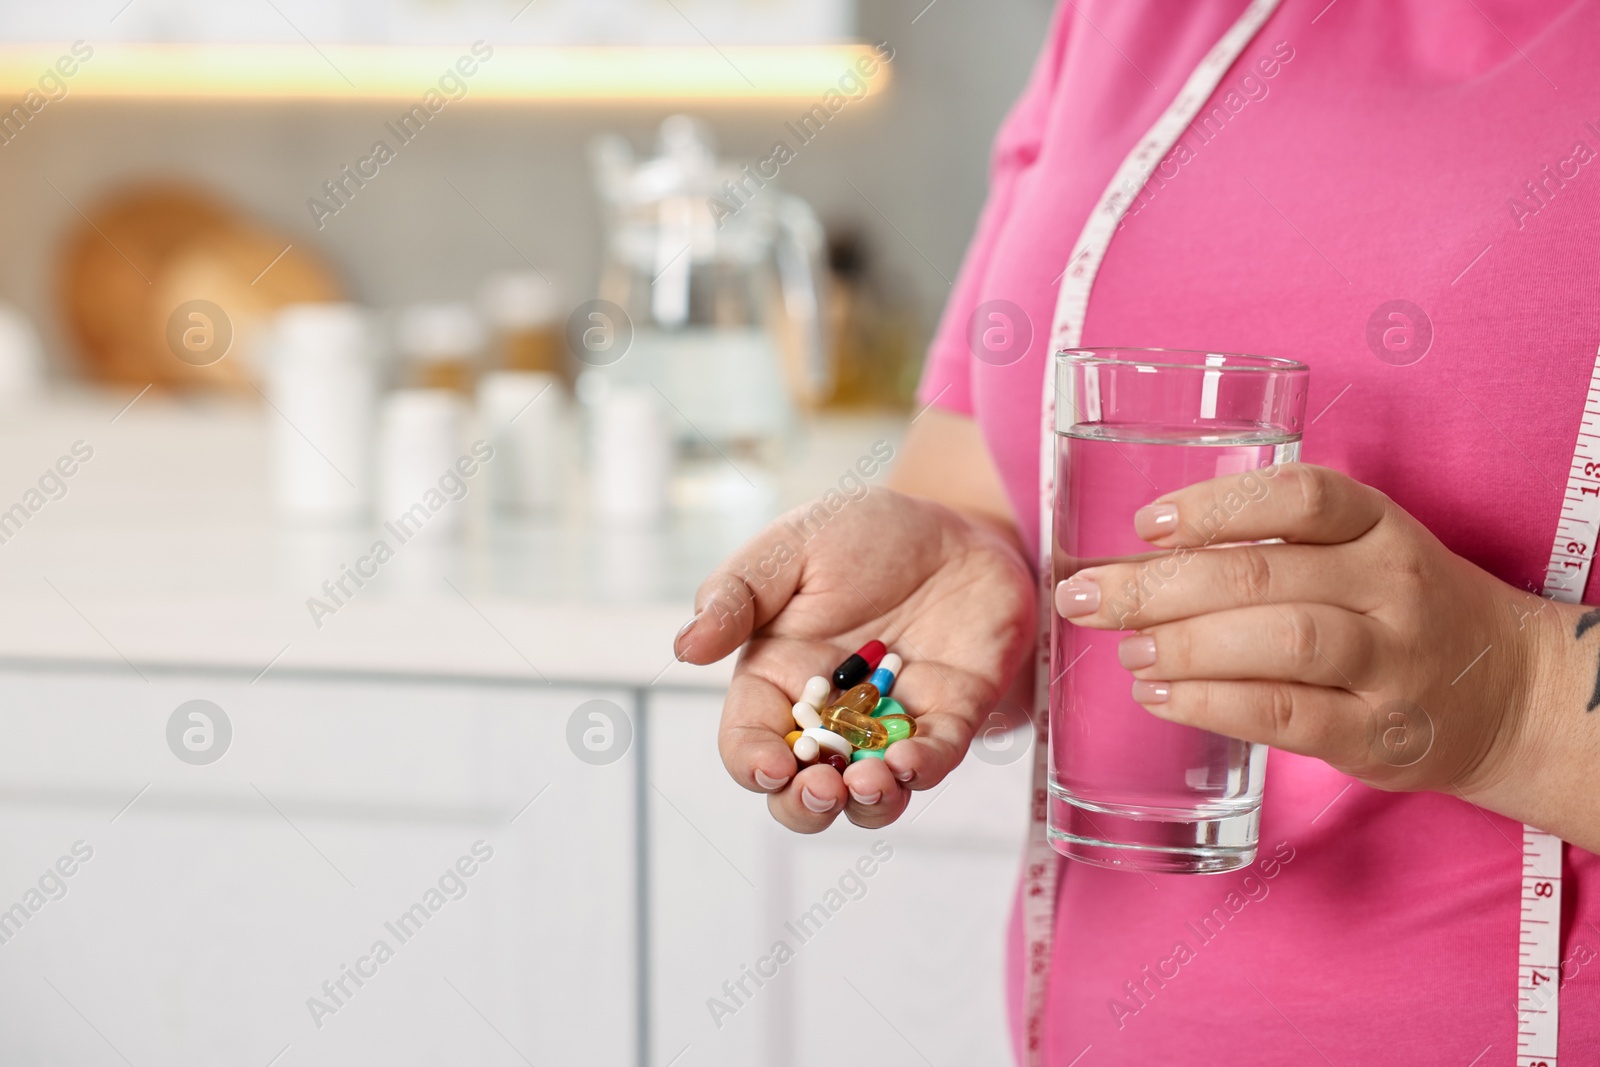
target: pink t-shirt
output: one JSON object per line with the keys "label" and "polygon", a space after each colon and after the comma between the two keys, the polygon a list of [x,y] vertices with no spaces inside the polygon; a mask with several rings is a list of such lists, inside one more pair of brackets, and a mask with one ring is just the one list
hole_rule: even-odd
{"label": "pink t-shirt", "polygon": [[[1157,172],[1112,242],[1089,303],[1083,343],[1249,352],[1298,358],[1313,368],[1303,456],[1384,490],[1460,554],[1517,587],[1538,588],[1552,541],[1600,328],[1600,1],[1510,0],[1286,0],[1227,75],[1199,121]],[[1269,762],[1260,862],[1250,877],[1140,876],[1063,863],[1046,1035],[1051,1064],[1435,1064],[1486,1067],[1515,1064],[1521,825],[1445,795],[1375,792],[1318,761],[1275,752]],[[929,359],[922,400],[977,417],[1029,544],[1036,542],[1040,389],[1058,278],[1088,212],[1127,153],[1245,6],[1244,0],[1078,0],[1063,6],[1029,86],[997,137],[990,198]],[[1569,847],[1564,890],[1561,1062],[1600,1062],[1600,860]],[[1033,341],[1018,360],[973,355],[968,320],[985,301],[1011,301],[1031,320]],[[1431,329],[1383,339],[1389,300],[1422,308]],[[1020,1025],[1020,934],[1012,924],[1012,1025]]]}

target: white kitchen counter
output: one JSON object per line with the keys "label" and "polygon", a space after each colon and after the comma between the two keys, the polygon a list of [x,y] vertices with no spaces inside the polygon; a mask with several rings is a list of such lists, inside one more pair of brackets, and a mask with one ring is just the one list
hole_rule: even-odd
{"label": "white kitchen counter", "polygon": [[[0,416],[0,517],[81,439],[94,456],[0,548],[0,912],[12,906],[76,841],[95,850],[70,890],[0,938],[0,996],[11,1009],[0,1035],[0,1063],[102,1062],[110,1044],[130,1063],[416,1064],[529,1060],[619,1067],[836,1062],[839,1041],[805,1014],[851,983],[871,992],[874,1011],[850,1035],[855,1060],[897,1062],[910,1039],[953,1063],[1000,1063],[1006,1058],[1003,945],[1029,791],[1026,739],[971,760],[891,827],[793,835],[723,770],[715,739],[731,662],[698,669],[674,662],[669,647],[702,577],[749,529],[681,524],[658,530],[604,529],[573,514],[549,523],[489,523],[484,482],[473,482],[467,536],[455,547],[411,542],[319,630],[304,603],[371,545],[375,530],[306,529],[275,520],[266,489],[270,409],[177,403],[146,396],[113,423],[126,398],[74,398]],[[331,1018],[308,1013],[308,1000],[366,951],[466,853],[495,858]],[[897,419],[829,419],[802,435],[780,480],[785,505],[826,492],[880,439],[899,445]],[[721,1019],[706,1006],[806,917],[843,892],[849,910],[794,946],[778,985]],[[203,701],[222,747],[208,760],[186,758],[185,709]],[[894,950],[862,953],[863,930]],[[875,856],[870,885],[855,876]]]}
{"label": "white kitchen counter", "polygon": [[[147,394],[119,416],[127,397],[70,396],[0,415],[0,512],[21,500],[46,469],[84,440],[94,455],[68,480],[66,496],[48,502],[0,547],[0,662],[85,665],[144,673],[176,669],[244,673],[308,671],[699,688],[725,685],[732,664],[700,668],[674,663],[670,641],[690,613],[694,588],[718,559],[752,532],[751,524],[672,523],[662,528],[608,528],[583,518],[581,500],[561,519],[538,522],[491,519],[484,506],[487,486],[476,479],[466,500],[469,530],[459,543],[411,542],[337,613],[316,626],[305,601],[371,545],[378,527],[346,529],[290,524],[274,515],[267,489],[268,409],[239,404],[183,402]],[[798,436],[780,480],[784,507],[825,492],[879,439],[898,444],[903,420],[893,416],[826,418]]]}

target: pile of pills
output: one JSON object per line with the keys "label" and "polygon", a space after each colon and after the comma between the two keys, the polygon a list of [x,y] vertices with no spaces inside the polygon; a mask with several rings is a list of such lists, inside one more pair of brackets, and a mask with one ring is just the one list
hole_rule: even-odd
{"label": "pile of pills", "polygon": [[872,640],[834,669],[831,679],[819,675],[807,681],[800,700],[792,707],[796,729],[785,737],[802,767],[821,762],[842,773],[852,761],[870,758],[883,759],[889,744],[916,735],[916,722],[890,694],[903,663],[899,655],[888,652],[884,642]]}

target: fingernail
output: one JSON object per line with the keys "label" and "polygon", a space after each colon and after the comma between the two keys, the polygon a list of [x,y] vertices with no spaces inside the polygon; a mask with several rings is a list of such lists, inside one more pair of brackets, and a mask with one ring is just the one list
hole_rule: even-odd
{"label": "fingernail", "polygon": [[915,770],[904,770],[906,771],[895,772],[895,777],[897,781],[903,784],[909,784],[915,777]]}
{"label": "fingernail", "polygon": [[1099,585],[1091,579],[1080,575],[1058,584],[1056,591],[1056,608],[1063,617],[1073,617],[1091,613],[1098,609],[1101,598]]}
{"label": "fingernail", "polygon": [[1178,512],[1175,505],[1167,503],[1156,503],[1139,508],[1134,514],[1134,525],[1137,535],[1144,540],[1154,540],[1172,533],[1177,527]]}
{"label": "fingernail", "polygon": [[694,627],[701,617],[701,613],[697,613],[677,631],[673,641],[673,648],[675,659],[683,663],[683,657],[679,649],[679,644],[682,638]]}
{"label": "fingernail", "polygon": [[1167,702],[1170,692],[1170,685],[1165,682],[1155,681],[1135,680],[1132,687],[1132,698],[1139,704],[1160,704]]}
{"label": "fingernail", "polygon": [[1156,659],[1156,650],[1154,638],[1146,635],[1136,635],[1120,641],[1117,651],[1119,661],[1124,668],[1134,670],[1152,666]]}
{"label": "fingernail", "polygon": [[825,800],[816,796],[807,788],[802,788],[802,802],[807,809],[816,814],[824,814],[832,810],[835,805],[834,800]]}
{"label": "fingernail", "polygon": [[760,788],[770,791],[776,791],[784,787],[790,781],[789,777],[777,778],[770,777],[758,768],[754,773],[754,779]]}
{"label": "fingernail", "polygon": [[871,806],[877,804],[880,800],[882,796],[881,792],[875,792],[864,794],[851,789],[850,793],[853,799],[859,804],[866,806]]}

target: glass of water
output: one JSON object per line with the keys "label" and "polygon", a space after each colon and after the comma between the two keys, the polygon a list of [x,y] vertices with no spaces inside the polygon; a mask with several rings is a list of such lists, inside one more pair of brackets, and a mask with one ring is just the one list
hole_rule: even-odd
{"label": "glass of water", "polygon": [[[1243,473],[1299,459],[1309,368],[1290,360],[1235,354],[1120,348],[1057,352],[1053,585],[1084,567],[1132,558],[1152,559],[1140,590],[1102,589],[1103,611],[1135,596],[1158,603],[1162,586],[1176,578],[1193,552],[1157,552],[1134,532],[1133,513],[1160,495],[1219,476]],[[1218,873],[1245,867],[1256,858],[1266,748],[1158,719],[1131,699],[1132,676],[1117,660],[1117,644],[1130,633],[1077,628],[1052,613],[1048,832],[1056,851],[1097,866],[1178,873]],[[1274,490],[1270,479],[1257,474],[1208,516],[1188,517],[1215,544],[1226,542],[1228,519]]]}

